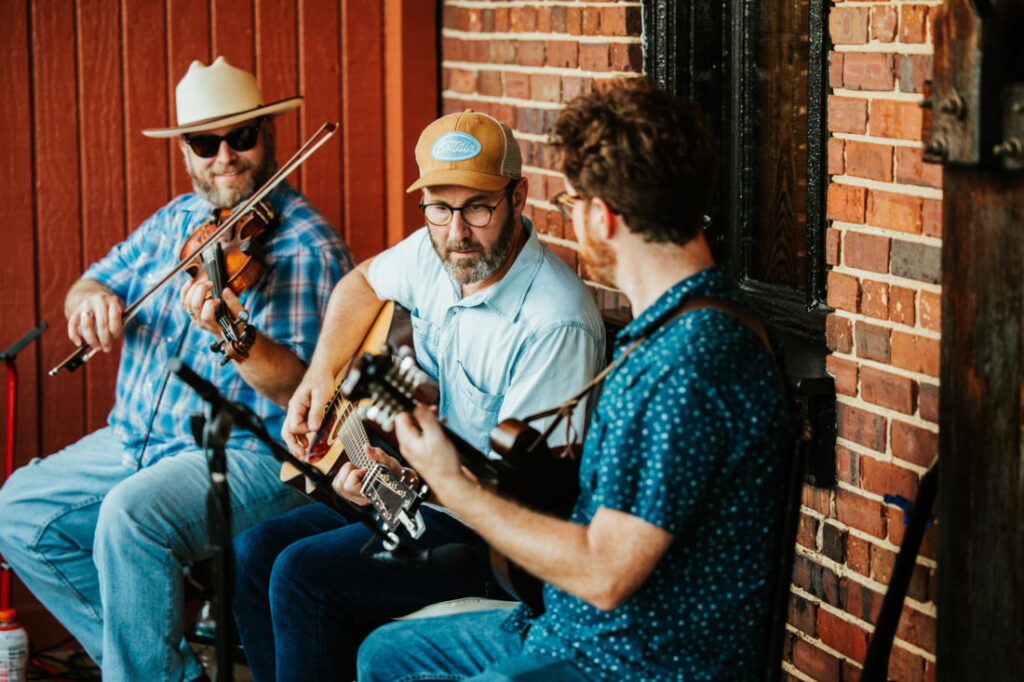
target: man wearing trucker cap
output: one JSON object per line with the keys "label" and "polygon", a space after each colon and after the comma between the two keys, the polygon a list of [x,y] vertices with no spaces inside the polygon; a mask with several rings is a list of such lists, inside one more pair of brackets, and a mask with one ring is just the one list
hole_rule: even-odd
{"label": "man wearing trucker cap", "polygon": [[[488,451],[489,433],[502,419],[525,416],[558,404],[577,392],[598,369],[603,357],[604,329],[591,295],[575,274],[541,243],[530,221],[523,217],[529,181],[521,175],[521,154],[509,127],[486,114],[470,111],[447,115],[425,127],[415,150],[421,176],[407,191],[421,191],[425,226],[392,248],[358,266],[338,283],[331,297],[320,338],[304,379],[290,401],[282,436],[295,455],[305,455],[309,435],[320,427],[325,404],[335,389],[333,380],[360,346],[363,334],[387,299],[411,310],[416,361],[440,386],[438,410],[452,430],[483,453]],[[368,528],[348,521],[324,505],[309,505],[261,523],[235,538],[237,584],[233,609],[254,680],[353,680],[356,649],[361,639],[375,626],[429,604],[464,596],[504,596],[490,572],[487,547],[475,533],[440,507],[424,506],[425,533],[416,540],[403,539],[422,561],[415,563],[382,562],[366,555],[380,550]],[[335,490],[358,504],[368,503],[359,493],[363,471],[346,462],[334,479]],[[445,556],[458,558],[456,570],[429,560],[431,548],[446,546]],[[401,464],[373,447],[366,453],[399,473]],[[585,411],[581,406],[572,419],[577,433],[583,431]],[[566,439],[559,431],[552,444]]]}

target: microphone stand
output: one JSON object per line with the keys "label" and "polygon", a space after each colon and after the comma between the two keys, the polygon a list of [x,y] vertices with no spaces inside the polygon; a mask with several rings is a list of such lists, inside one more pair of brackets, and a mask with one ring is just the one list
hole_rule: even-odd
{"label": "microphone stand", "polygon": [[[4,362],[7,374],[6,437],[5,464],[3,476],[0,480],[1,486],[14,471],[15,436],[16,428],[16,397],[17,375],[15,364],[16,357],[20,351],[44,332],[47,328],[47,324],[44,320],[27,333],[10,347],[0,353],[0,361]],[[0,609],[9,609],[11,597],[11,574],[10,567],[0,554]]]}
{"label": "microphone stand", "polygon": [[212,404],[210,419],[201,414],[193,415],[190,422],[193,436],[207,454],[210,483],[206,501],[208,523],[207,534],[207,543],[213,552],[213,616],[216,626],[214,631],[215,665],[214,679],[218,682],[226,682],[232,679],[232,668],[229,650],[232,640],[233,620],[230,614],[230,607],[233,594],[234,563],[232,558],[230,496],[228,486],[225,447],[231,432],[232,422],[231,416],[217,404]]}
{"label": "microphone stand", "polygon": [[307,462],[293,455],[268,433],[260,417],[243,405],[233,402],[221,395],[214,385],[198,375],[177,356],[168,360],[167,369],[193,388],[200,397],[211,405],[211,416],[193,415],[191,422],[192,432],[198,444],[208,452],[211,486],[207,497],[208,529],[208,542],[214,553],[214,602],[216,682],[231,680],[230,639],[233,624],[230,612],[233,566],[231,557],[230,509],[225,447],[233,426],[238,426],[252,433],[269,448],[275,459],[292,464],[313,482],[329,506],[349,520],[362,523],[384,542],[385,547],[399,548],[398,534],[382,530],[367,511],[344,499],[332,489],[329,476]]}

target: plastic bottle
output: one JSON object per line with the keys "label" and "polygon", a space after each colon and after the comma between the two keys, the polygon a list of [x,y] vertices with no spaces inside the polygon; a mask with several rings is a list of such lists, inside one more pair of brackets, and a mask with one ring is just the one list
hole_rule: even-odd
{"label": "plastic bottle", "polygon": [[26,668],[28,656],[28,637],[26,632],[15,620],[17,612],[13,609],[0,610],[0,682],[26,682]]}

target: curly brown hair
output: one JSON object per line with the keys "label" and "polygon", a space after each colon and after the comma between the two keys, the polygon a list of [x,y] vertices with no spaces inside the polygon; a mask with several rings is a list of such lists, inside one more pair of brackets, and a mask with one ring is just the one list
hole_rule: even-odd
{"label": "curly brown hair", "polygon": [[643,77],[616,82],[609,90],[583,96],[571,102],[559,113],[549,132],[549,140],[555,150],[557,167],[581,195],[588,198],[599,197],[624,218],[631,231],[651,242],[684,245],[699,232],[716,185],[718,166],[717,143],[697,105],[684,97],[670,95]]}

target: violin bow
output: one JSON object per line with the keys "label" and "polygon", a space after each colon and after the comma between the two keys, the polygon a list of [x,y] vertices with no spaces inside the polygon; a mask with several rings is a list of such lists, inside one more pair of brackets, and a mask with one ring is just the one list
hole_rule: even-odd
{"label": "violin bow", "polygon": [[[170,280],[196,260],[202,257],[203,251],[231,229],[242,217],[246,215],[278,185],[336,132],[338,124],[326,122],[258,190],[245,201],[234,208],[231,213],[218,228],[193,254],[182,260],[153,286],[124,310],[121,323],[126,323],[136,315],[140,307],[147,299],[165,286]],[[53,376],[63,369],[74,371],[86,362],[99,350],[83,343],[70,355],[48,372],[49,376]]]}

